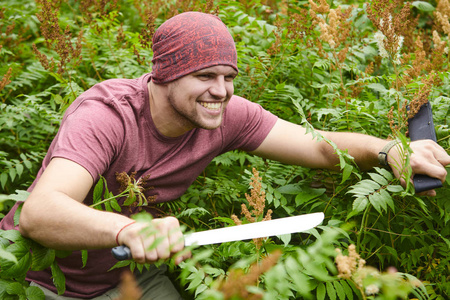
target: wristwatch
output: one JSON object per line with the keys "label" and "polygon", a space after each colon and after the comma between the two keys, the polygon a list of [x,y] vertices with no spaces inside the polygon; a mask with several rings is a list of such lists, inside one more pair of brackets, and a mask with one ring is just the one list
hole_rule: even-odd
{"label": "wristwatch", "polygon": [[391,149],[393,147],[400,142],[397,140],[393,140],[391,141],[385,145],[379,153],[378,156],[379,164],[383,166],[388,166],[388,153]]}

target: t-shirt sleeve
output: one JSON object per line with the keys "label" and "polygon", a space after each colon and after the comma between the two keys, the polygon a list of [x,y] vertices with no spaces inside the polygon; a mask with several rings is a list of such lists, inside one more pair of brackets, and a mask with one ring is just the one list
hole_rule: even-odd
{"label": "t-shirt sleeve", "polygon": [[261,107],[260,105],[247,100],[241,97],[233,96],[228,105],[224,116],[223,131],[225,152],[236,149],[240,149],[246,151],[253,151],[259,147],[275,124],[278,119],[279,118]]}
{"label": "t-shirt sleeve", "polygon": [[67,111],[63,119],[59,130],[51,146],[51,158],[58,157],[65,158],[77,163],[86,169],[96,181],[99,177],[106,170],[117,155],[120,150],[124,137],[124,128],[122,120],[116,110],[111,106],[106,104],[101,101],[91,100],[84,100],[69,111]]}

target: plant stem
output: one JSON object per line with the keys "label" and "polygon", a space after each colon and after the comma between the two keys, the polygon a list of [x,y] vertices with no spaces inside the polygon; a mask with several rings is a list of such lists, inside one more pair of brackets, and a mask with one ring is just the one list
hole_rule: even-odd
{"label": "plant stem", "polygon": [[362,218],[360,230],[357,235],[357,252],[361,252],[360,246],[361,244],[361,238],[365,230],[368,220],[368,214],[370,210],[371,206],[369,205],[367,209],[365,211]]}
{"label": "plant stem", "polygon": [[104,203],[112,200],[123,196],[130,191],[129,190],[128,188],[119,194],[114,196],[114,195],[108,198],[102,200],[96,203],[89,206],[90,207],[92,208],[100,205]]}

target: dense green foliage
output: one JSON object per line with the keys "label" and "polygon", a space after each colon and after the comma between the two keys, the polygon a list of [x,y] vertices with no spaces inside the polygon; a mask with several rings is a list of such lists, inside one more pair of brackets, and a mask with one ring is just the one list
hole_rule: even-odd
{"label": "dense green foliage", "polygon": [[[3,0],[0,9],[0,210],[5,215],[16,201],[27,199],[26,189],[31,184],[67,106],[82,92],[97,83],[110,78],[133,78],[151,70],[151,36],[157,26],[176,13],[191,10],[218,13],[236,40],[240,73],[235,82],[235,93],[257,103],[282,118],[312,129],[360,132],[383,138],[398,137],[407,146],[407,104],[413,107],[429,99],[433,107],[438,143],[448,152],[450,148],[450,85],[449,66],[450,6],[447,0],[405,2],[401,1],[293,1],[289,0],[219,1],[169,1],[95,0],[31,1]],[[326,216],[324,224],[306,234],[270,238],[261,242],[237,242],[194,249],[192,259],[172,269],[172,275],[185,297],[211,299],[378,299],[416,298],[423,299],[448,299],[450,295],[450,192],[448,179],[435,198],[418,197],[410,186],[403,188],[388,170],[378,168],[365,173],[359,170],[345,151],[336,149],[341,158],[340,173],[284,165],[236,151],[217,157],[181,198],[159,206],[161,211],[178,217],[190,231],[234,225],[233,214],[241,218],[241,203],[248,205],[249,183],[261,182],[259,198],[266,210],[256,218],[262,219],[269,208],[273,218],[323,211]],[[23,278],[28,269],[36,270],[51,266],[57,287],[64,291],[64,279],[53,258],[64,253],[45,248],[12,232],[2,231],[0,235],[0,299],[43,299],[40,290],[27,286]],[[346,261],[334,248],[340,248],[352,263],[361,266],[349,274],[344,272],[339,262]]]}

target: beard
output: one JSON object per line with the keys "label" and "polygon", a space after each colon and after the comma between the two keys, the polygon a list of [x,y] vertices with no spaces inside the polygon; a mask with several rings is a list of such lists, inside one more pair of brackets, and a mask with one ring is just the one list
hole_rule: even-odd
{"label": "beard", "polygon": [[[223,107],[221,113],[214,122],[209,122],[203,118],[198,111],[196,107],[198,104],[195,102],[192,109],[189,109],[181,105],[177,102],[176,97],[173,93],[169,93],[168,97],[168,101],[174,110],[178,114],[178,118],[173,122],[177,122],[182,125],[187,127],[195,128],[199,128],[208,130],[212,130],[217,128],[222,124],[224,110]],[[181,99],[185,101],[190,101],[187,99]],[[225,103],[221,104],[225,106]]]}

